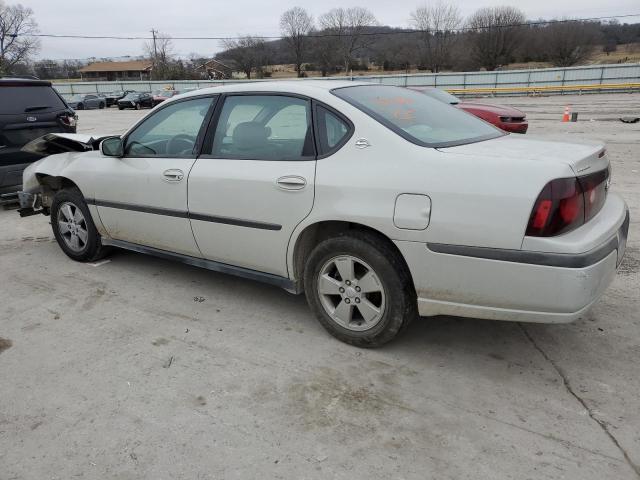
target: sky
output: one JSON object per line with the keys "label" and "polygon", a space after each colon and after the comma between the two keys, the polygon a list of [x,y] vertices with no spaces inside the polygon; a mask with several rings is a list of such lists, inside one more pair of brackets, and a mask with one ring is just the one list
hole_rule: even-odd
{"label": "sky", "polygon": [[[408,27],[410,14],[416,7],[424,4],[424,0],[326,0],[322,2],[306,0],[234,0],[230,1],[212,0],[176,0],[169,2],[154,0],[21,0],[22,4],[33,9],[41,33],[131,36],[149,36],[152,28],[172,36],[234,36],[250,34],[266,36],[279,35],[279,18],[282,12],[294,6],[300,6],[316,17],[334,7],[364,6],[373,12],[381,24],[399,27]],[[468,16],[478,8],[508,4],[520,8],[529,19],[570,17],[580,18],[630,14],[640,14],[640,2],[636,0],[526,0],[461,0],[456,3],[464,16]],[[104,57],[137,56],[142,54],[144,40],[55,39],[42,37],[39,58],[64,59],[84,59],[92,57]],[[207,57],[221,50],[220,42],[215,40],[174,40],[174,53],[185,57],[194,51]],[[640,22],[639,16],[625,20],[632,23]],[[17,0],[4,0],[10,5]]]}

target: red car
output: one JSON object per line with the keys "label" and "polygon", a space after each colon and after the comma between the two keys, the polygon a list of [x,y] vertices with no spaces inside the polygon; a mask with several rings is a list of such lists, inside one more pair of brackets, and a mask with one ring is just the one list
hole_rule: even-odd
{"label": "red car", "polygon": [[508,106],[467,102],[462,102],[461,100],[445,91],[434,87],[409,87],[413,89],[438,100],[448,103],[466,111],[490,123],[507,132],[518,133],[525,134],[528,128],[528,123],[526,119],[526,114],[519,110]]}
{"label": "red car", "polygon": [[180,93],[179,91],[173,90],[158,90],[153,92],[153,106],[155,106],[167,99],[168,99]]}

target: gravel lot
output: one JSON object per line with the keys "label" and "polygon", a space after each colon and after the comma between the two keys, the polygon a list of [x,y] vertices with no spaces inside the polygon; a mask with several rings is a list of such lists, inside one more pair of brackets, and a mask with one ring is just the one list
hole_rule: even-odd
{"label": "gravel lot", "polygon": [[[607,141],[614,169],[612,189],[623,194],[631,208],[631,228],[626,259],[612,287],[585,318],[570,325],[529,325],[449,318],[423,319],[413,324],[405,335],[381,350],[361,350],[344,345],[326,334],[308,311],[304,299],[273,287],[133,253],[119,252],[100,267],[70,261],[55,244],[46,216],[19,219],[15,211],[0,212],[0,479],[170,479],[248,479],[252,478],[341,479],[635,479],[640,478],[640,201],[640,123],[629,125],[616,121],[623,114],[640,115],[640,93],[487,100],[521,107],[530,116],[530,134],[571,140],[596,139]],[[118,133],[146,111],[80,111],[80,132]],[[579,113],[579,123],[559,123],[566,103]]]}

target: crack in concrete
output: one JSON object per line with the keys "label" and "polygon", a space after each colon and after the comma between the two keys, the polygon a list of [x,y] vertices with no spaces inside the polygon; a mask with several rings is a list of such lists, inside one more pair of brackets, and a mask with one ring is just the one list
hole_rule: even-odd
{"label": "crack in concrete", "polygon": [[525,336],[533,346],[553,368],[562,380],[564,386],[567,392],[579,402],[589,415],[590,419],[594,421],[609,438],[618,450],[622,453],[623,457],[627,463],[634,472],[639,479],[640,477],[640,465],[637,465],[630,457],[628,453],[609,429],[610,424],[596,417],[595,413],[587,404],[585,400],[578,395],[571,385],[568,378],[560,366],[542,349],[531,335],[520,322],[519,326]]}

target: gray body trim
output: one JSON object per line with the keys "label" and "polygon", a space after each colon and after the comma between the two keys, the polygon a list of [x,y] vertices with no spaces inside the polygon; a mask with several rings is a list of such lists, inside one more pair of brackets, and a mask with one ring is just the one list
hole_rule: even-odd
{"label": "gray body trim", "polygon": [[97,206],[134,211],[145,213],[175,217],[217,223],[260,229],[277,231],[281,230],[282,226],[277,224],[228,217],[224,217],[201,214],[184,211],[137,205],[88,198],[84,200],[89,204]]}
{"label": "gray body trim", "polygon": [[272,274],[262,272],[226,264],[201,258],[184,255],[141,245],[109,238],[102,237],[101,241],[103,245],[116,247],[165,259],[177,261],[190,265],[222,273],[229,274],[248,279],[259,281],[277,286],[294,293],[299,293],[295,283],[287,278]]}
{"label": "gray body trim", "polygon": [[594,264],[607,257],[610,253],[618,248],[621,238],[626,240],[628,233],[630,218],[628,210],[625,219],[618,232],[603,244],[589,251],[577,254],[568,254],[517,250],[434,243],[426,243],[429,250],[438,253],[517,263],[568,268],[583,268]]}

